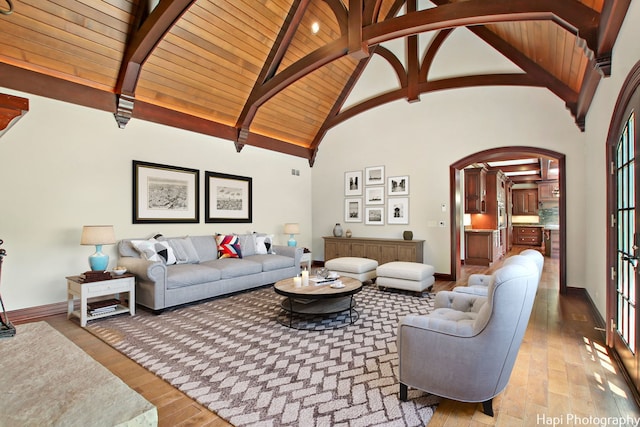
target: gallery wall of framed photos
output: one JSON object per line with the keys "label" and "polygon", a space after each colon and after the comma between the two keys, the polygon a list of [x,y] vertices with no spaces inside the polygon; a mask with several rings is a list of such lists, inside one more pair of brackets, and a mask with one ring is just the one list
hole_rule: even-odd
{"label": "gallery wall of framed photos", "polygon": [[345,200],[344,209],[344,223],[363,223],[369,225],[379,225],[390,224],[409,224],[409,175],[385,176],[385,166],[371,166],[361,170],[345,172],[344,189]]}

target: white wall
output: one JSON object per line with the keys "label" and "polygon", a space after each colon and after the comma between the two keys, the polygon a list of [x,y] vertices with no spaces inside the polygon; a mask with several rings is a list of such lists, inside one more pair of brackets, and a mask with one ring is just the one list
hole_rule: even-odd
{"label": "white wall", "polygon": [[[8,254],[4,260],[0,288],[7,310],[12,310],[66,301],[66,277],[89,270],[87,258],[95,248],[79,245],[82,226],[92,224],[114,224],[117,238],[146,237],[157,232],[170,236],[230,232],[260,231],[274,233],[277,243],[285,244],[288,237],[283,234],[283,223],[300,222],[302,234],[297,239],[300,245],[311,244],[311,174],[307,160],[247,146],[238,154],[232,142],[138,120],[132,119],[124,130],[119,129],[112,114],[0,88],[0,92],[26,97],[30,102],[30,111],[0,139],[0,237]],[[200,170],[200,224],[132,224],[132,159]],[[253,177],[253,224],[204,224],[204,174],[205,170]],[[110,269],[117,264],[115,246],[105,246],[111,258]],[[300,176],[291,176],[292,168],[300,169]]]}
{"label": "white wall", "polygon": [[[331,130],[321,145],[313,171],[313,249],[315,259],[323,253],[322,235],[330,235],[334,222],[343,222],[344,187],[343,178],[345,171],[362,170],[367,166],[385,165],[387,176],[410,175],[410,224],[377,226],[349,223],[354,236],[401,238],[402,231],[409,228],[414,232],[414,239],[426,239],[424,262],[434,265],[436,272],[450,274],[449,166],[467,155],[490,148],[516,145],[541,147],[564,153],[567,157],[568,189],[567,200],[569,221],[567,233],[570,244],[576,248],[568,253],[569,286],[583,286],[584,228],[583,210],[584,202],[584,137],[561,101],[546,90],[537,88],[492,87],[455,90],[422,95],[420,103],[394,102],[366,112]],[[446,228],[438,227],[438,221],[446,221]],[[441,203],[447,204],[447,212],[441,212]]]}

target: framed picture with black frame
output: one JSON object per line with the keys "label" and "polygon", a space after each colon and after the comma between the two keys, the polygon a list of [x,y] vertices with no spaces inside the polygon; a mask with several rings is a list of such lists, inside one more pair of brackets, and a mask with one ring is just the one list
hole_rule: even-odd
{"label": "framed picture with black frame", "polygon": [[205,171],[205,223],[252,223],[252,178],[228,174]]}
{"label": "framed picture with black frame", "polygon": [[133,202],[132,222],[136,224],[143,223],[198,223],[200,219],[199,194],[199,170],[133,160]]}

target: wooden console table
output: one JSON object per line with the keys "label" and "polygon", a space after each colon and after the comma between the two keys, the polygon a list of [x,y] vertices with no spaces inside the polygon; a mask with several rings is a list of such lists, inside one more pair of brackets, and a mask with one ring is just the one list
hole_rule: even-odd
{"label": "wooden console table", "polygon": [[396,261],[403,261],[423,263],[423,252],[424,240],[414,240],[370,238],[323,237],[324,241],[324,261],[340,257],[357,257],[373,259],[377,261],[379,265],[389,262]]}

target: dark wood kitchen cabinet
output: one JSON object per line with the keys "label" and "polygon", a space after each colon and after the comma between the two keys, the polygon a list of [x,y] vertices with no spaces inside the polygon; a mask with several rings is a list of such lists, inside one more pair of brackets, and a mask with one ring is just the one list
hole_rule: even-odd
{"label": "dark wood kitchen cabinet", "polygon": [[539,201],[543,202],[558,201],[559,197],[559,185],[558,180],[552,180],[548,181],[538,182],[538,197]]}
{"label": "dark wood kitchen cabinet", "polygon": [[465,213],[484,213],[486,209],[486,182],[487,170],[484,168],[469,168],[464,169],[465,201]]}
{"label": "dark wood kitchen cabinet", "polygon": [[469,230],[465,232],[465,264],[476,265],[490,266],[501,257],[500,238],[499,230]]}
{"label": "dark wood kitchen cabinet", "polygon": [[512,200],[513,206],[512,215],[538,215],[538,189],[514,189],[512,192]]}

